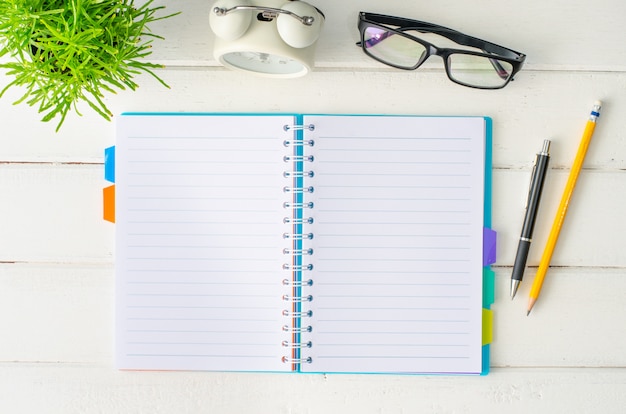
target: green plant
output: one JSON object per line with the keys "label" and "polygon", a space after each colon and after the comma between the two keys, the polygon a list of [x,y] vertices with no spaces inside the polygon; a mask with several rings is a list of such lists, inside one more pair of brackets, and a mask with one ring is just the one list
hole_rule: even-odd
{"label": "green plant", "polygon": [[150,54],[151,40],[163,38],[150,32],[147,26],[152,22],[173,16],[179,13],[159,17],[155,14],[165,6],[151,7],[154,0],[147,0],[137,7],[134,0],[0,0],[0,59],[8,55],[11,59],[3,59],[0,68],[6,69],[6,75],[15,77],[0,93],[0,98],[12,85],[26,88],[25,94],[14,104],[25,102],[44,114],[42,121],[47,121],[60,116],[57,132],[72,108],[79,114],[77,103],[84,101],[105,119],[110,120],[111,114],[103,100],[105,94],[128,88],[134,91],[138,86],[132,79],[143,71],[153,76],[165,87],[170,87],[151,70],[162,66],[142,60]]}

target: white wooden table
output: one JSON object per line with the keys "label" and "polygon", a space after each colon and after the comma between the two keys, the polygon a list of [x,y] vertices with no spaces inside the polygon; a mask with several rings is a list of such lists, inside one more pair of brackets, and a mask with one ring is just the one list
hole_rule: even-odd
{"label": "white wooden table", "polygon": [[[113,368],[114,226],[101,220],[101,188],[106,185],[103,176],[103,149],[114,143],[114,126],[85,109],[83,118],[72,114],[58,134],[54,124],[42,124],[34,108],[10,105],[21,93],[12,89],[0,103],[0,413],[181,413],[185,412],[236,413],[439,413],[462,412],[507,413],[621,413],[626,411],[626,224],[626,140],[624,121],[626,113],[626,3],[620,0],[529,0],[525,2],[446,0],[432,2],[315,0],[328,18],[318,45],[316,72],[296,80],[270,80],[225,70],[213,61],[208,20],[210,2],[198,0],[168,2],[168,11],[182,10],[184,14],[152,27],[167,39],[155,43],[152,59],[169,66],[158,73],[173,87],[168,91],[147,75],[140,78],[141,89],[106,98],[114,113],[129,111],[310,112],[451,115],[485,115],[493,117],[493,227],[499,232],[494,332],[490,374],[484,378],[364,375],[290,375],[249,373],[119,372]],[[408,17],[441,24],[528,54],[526,66],[511,85],[500,91],[479,91],[455,85],[446,79],[441,62],[412,73],[384,67],[364,56],[356,46],[358,10]],[[591,105],[598,98],[605,104],[539,301],[530,317],[525,317],[526,298]],[[518,239],[533,158],[545,138],[552,139],[552,160],[529,260],[530,268],[515,301],[509,299],[509,277]]]}

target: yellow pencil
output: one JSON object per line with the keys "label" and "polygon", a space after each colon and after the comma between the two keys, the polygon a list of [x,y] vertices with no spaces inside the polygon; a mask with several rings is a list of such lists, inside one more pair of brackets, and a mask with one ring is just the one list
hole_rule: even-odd
{"label": "yellow pencil", "polygon": [[569,204],[578,176],[580,172],[595,128],[597,119],[600,115],[601,105],[601,101],[596,101],[592,109],[584,130],[583,135],[562,196],[553,225],[550,232],[539,266],[538,270],[530,291],[527,311],[527,315],[529,315],[540,293],[546,273],[550,263]]}

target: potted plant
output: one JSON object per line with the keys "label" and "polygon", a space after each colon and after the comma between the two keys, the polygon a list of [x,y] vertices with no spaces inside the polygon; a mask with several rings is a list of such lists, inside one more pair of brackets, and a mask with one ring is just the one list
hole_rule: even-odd
{"label": "potted plant", "polygon": [[44,113],[42,121],[58,118],[57,132],[63,123],[69,111],[73,109],[79,114],[78,103],[83,102],[109,121],[111,114],[103,100],[105,94],[128,88],[134,91],[138,86],[133,80],[134,76],[144,72],[154,76],[163,86],[170,87],[152,70],[162,66],[143,60],[151,53],[150,49],[153,38],[163,39],[149,31],[148,24],[173,16],[179,13],[158,17],[157,12],[165,6],[152,7],[153,0],[148,0],[137,6],[134,0],[0,0],[0,68],[6,69],[6,75],[14,78],[0,92],[0,98],[12,86],[25,87],[25,93],[16,103],[25,103],[38,107],[38,112]]}

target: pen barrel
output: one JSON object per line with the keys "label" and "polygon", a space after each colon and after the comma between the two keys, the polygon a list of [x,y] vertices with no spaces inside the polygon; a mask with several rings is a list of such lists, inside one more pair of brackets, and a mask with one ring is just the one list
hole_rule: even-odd
{"label": "pen barrel", "polygon": [[515,258],[511,279],[521,281],[523,277],[524,272],[531,243],[530,241],[520,240]]}
{"label": "pen barrel", "polygon": [[522,237],[531,239],[541,198],[542,191],[549,162],[549,155],[538,154],[529,192],[526,213],[521,233]]}
{"label": "pen barrel", "polygon": [[523,225],[520,239],[514,263],[511,280],[522,281],[531,243],[531,240],[541,196],[547,170],[549,161],[549,141],[544,142],[544,150],[538,154],[535,163],[531,176],[531,180]]}

